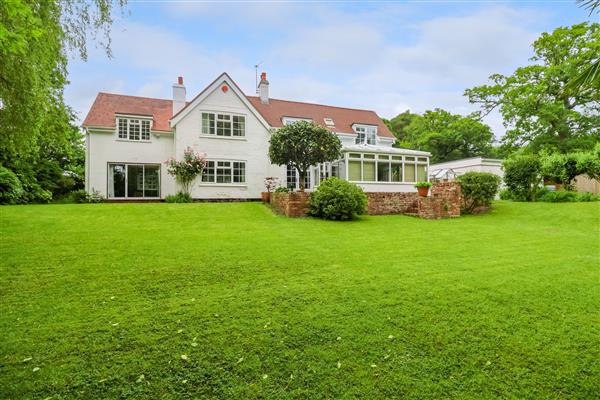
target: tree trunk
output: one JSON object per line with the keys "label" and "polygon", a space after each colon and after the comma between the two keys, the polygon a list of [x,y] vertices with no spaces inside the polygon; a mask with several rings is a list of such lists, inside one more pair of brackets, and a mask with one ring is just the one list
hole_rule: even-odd
{"label": "tree trunk", "polygon": [[305,183],[306,171],[302,170],[298,170],[299,172],[299,188],[301,192],[304,192],[305,188]]}

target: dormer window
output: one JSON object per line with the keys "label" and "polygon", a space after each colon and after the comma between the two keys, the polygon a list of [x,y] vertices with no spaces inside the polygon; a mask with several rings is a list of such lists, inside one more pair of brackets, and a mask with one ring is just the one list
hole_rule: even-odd
{"label": "dormer window", "polygon": [[147,119],[131,118],[126,118],[121,117],[117,118],[118,136],[119,140],[142,141],[150,141],[150,127],[151,121]]}
{"label": "dormer window", "polygon": [[326,117],[325,116],[324,121],[325,125],[330,128],[334,128],[335,126],[335,124],[332,118]]}
{"label": "dormer window", "polygon": [[363,125],[354,125],[355,132],[357,133],[357,137],[355,143],[358,144],[364,144],[375,145],[377,142],[377,126]]}

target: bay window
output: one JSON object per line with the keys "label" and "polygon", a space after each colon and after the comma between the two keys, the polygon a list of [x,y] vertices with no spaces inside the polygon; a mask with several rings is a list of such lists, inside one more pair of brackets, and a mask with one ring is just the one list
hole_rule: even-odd
{"label": "bay window", "polygon": [[241,137],[245,136],[245,116],[220,113],[202,112],[202,116],[201,133],[204,135],[210,135],[228,137]]}

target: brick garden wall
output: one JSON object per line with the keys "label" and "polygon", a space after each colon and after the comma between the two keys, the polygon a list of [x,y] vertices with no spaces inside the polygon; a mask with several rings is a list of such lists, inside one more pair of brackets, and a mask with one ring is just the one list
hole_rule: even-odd
{"label": "brick garden wall", "polygon": [[278,214],[290,217],[302,217],[308,215],[310,194],[309,192],[296,192],[282,193],[272,192],[270,198],[270,203],[274,212]]}
{"label": "brick garden wall", "polygon": [[367,210],[367,214],[372,215],[399,214],[416,214],[418,211],[418,193],[390,192],[367,192],[366,194],[368,199]]}
{"label": "brick garden wall", "polygon": [[427,197],[420,197],[418,201],[418,215],[422,218],[431,219],[435,219],[453,217],[459,217],[462,199],[461,185],[457,182],[440,182],[433,185],[431,189],[431,196]]}
{"label": "brick garden wall", "polygon": [[[389,192],[367,192],[367,214],[372,215],[397,214],[409,214],[428,219],[434,219],[460,216],[460,210],[462,198],[461,188],[459,182],[441,182],[433,185],[430,191],[431,195],[427,197],[419,197],[417,193]],[[302,217],[308,215],[310,192],[291,192],[289,193],[271,193],[270,203],[274,212],[278,214],[290,217]]]}

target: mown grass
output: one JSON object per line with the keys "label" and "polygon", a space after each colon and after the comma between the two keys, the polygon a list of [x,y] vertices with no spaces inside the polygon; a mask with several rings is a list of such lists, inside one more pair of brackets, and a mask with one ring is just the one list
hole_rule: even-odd
{"label": "mown grass", "polygon": [[133,398],[174,399],[211,398],[234,399],[280,399],[361,398],[458,399],[509,398],[530,399],[597,398],[600,380],[599,277],[599,212],[598,203],[538,204],[498,202],[491,214],[450,220],[429,221],[403,216],[366,217],[347,223],[277,217],[262,204],[125,204],[1,207],[0,397],[11,399]]}

